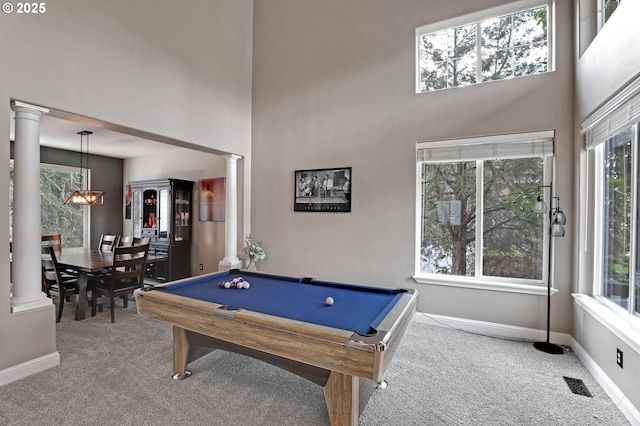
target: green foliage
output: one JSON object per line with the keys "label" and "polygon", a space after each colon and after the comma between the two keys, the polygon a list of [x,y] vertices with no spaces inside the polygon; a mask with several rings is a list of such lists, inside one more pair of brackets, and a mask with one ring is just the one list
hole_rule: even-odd
{"label": "green foliage", "polygon": [[[482,82],[493,81],[518,76],[529,75],[547,71],[548,64],[547,29],[547,7],[545,6],[480,22],[480,31],[475,23],[423,35],[420,39],[420,77],[423,91],[430,91]],[[477,54],[481,55],[481,69],[477,70],[478,62]]]}
{"label": "green foliage", "polygon": [[[539,186],[542,182],[543,162],[541,158],[518,159],[477,162],[425,163],[422,168],[423,187],[422,200],[422,258],[423,270],[436,273],[468,276],[476,273],[475,259],[478,246],[476,242],[476,226],[482,226],[482,244],[483,275],[538,279],[542,279],[544,217],[535,213],[533,207]],[[477,170],[482,165],[482,194],[476,194]],[[482,223],[477,223],[479,196],[483,199]],[[442,206],[450,206],[448,210]]]}
{"label": "green foliage", "polygon": [[620,0],[607,0],[605,1],[604,10],[604,23],[605,21],[606,23],[613,13],[617,8],[621,2]]}
{"label": "green foliage", "polygon": [[629,276],[632,211],[632,175],[631,171],[632,165],[631,146],[632,134],[630,130],[624,131],[607,141],[605,145],[605,157],[604,208],[605,252],[604,277],[607,283],[629,283]]}
{"label": "green foliage", "polygon": [[[83,187],[83,178],[81,174],[74,171],[56,168],[41,167],[40,176],[41,218],[41,235],[61,234],[64,247],[82,247],[84,231],[84,212],[83,207],[63,204],[66,197],[76,189]],[[10,227],[13,228],[13,180],[14,172],[12,163],[10,169],[10,196],[9,203]]]}

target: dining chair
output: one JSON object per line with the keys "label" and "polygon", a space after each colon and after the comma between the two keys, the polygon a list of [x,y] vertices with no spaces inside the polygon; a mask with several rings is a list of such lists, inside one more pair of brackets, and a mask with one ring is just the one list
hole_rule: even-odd
{"label": "dining chair", "polygon": [[57,261],[56,252],[52,245],[42,247],[42,280],[43,290],[50,298],[52,293],[57,293],[58,305],[56,318],[56,322],[60,322],[62,314],[65,299],[69,301],[71,296],[79,293],[79,289],[77,279],[64,279]]}
{"label": "dining chair", "polygon": [[137,289],[143,287],[145,268],[149,248],[149,244],[126,247],[114,247],[113,263],[110,269],[110,273],[100,276],[94,281],[90,285],[92,295],[91,300],[92,316],[96,316],[96,310],[100,296],[105,296],[109,297],[111,317],[111,322],[115,323],[115,299],[121,297],[126,297]]}
{"label": "dining chair", "polygon": [[119,241],[118,246],[123,247],[129,247],[133,245],[134,243],[134,237],[130,236],[122,236]]}
{"label": "dining chair", "polygon": [[[118,246],[121,247],[130,247],[135,244],[134,243],[134,237],[132,236],[121,236],[118,242]],[[122,297],[123,301],[124,308],[128,308],[128,298],[126,295]],[[105,273],[104,270],[103,273]]]}
{"label": "dining chair", "polygon": [[120,238],[118,235],[102,234],[100,240],[98,247],[98,251],[113,251],[113,249],[119,245]]}
{"label": "dining chair", "polygon": [[[43,249],[44,248],[51,246],[56,253],[61,253],[62,249],[62,239],[60,234],[54,234],[50,235],[45,235],[41,236],[41,241]],[[76,275],[77,271],[69,270],[60,271],[63,280],[72,280],[76,279]],[[51,271],[51,269],[48,270]]]}

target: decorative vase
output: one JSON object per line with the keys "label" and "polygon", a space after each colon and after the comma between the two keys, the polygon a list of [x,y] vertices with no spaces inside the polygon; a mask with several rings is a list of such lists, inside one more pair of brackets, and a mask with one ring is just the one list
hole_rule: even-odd
{"label": "decorative vase", "polygon": [[246,269],[250,271],[257,271],[257,266],[256,268],[255,260],[251,257],[249,257],[249,261],[247,266]]}

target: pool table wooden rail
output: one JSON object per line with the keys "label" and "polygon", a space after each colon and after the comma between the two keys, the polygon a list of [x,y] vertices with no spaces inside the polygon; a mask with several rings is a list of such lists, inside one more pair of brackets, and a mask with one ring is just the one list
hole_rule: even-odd
{"label": "pool table wooden rail", "polygon": [[417,292],[412,290],[404,294],[380,325],[378,332],[372,336],[363,336],[353,332],[244,310],[227,310],[224,305],[199,300],[159,291],[146,291],[138,290],[135,294],[139,314],[171,323],[174,327],[174,369],[177,376],[185,376],[191,346],[211,347],[244,354],[267,362],[306,378],[324,387],[324,393],[332,425],[348,425],[357,424],[357,419],[392,358],[415,312]]}

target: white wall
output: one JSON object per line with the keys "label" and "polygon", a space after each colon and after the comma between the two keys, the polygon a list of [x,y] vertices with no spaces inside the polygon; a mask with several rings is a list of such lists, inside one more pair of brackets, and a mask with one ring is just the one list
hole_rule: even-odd
{"label": "white wall", "polygon": [[[254,2],[254,27],[252,235],[264,245],[268,257],[259,264],[260,270],[383,286],[419,288],[419,311],[539,329],[546,328],[546,297],[418,284],[413,281],[414,264],[416,193],[415,145],[417,141],[552,129],[556,129],[557,191],[567,216],[572,217],[573,160],[573,29],[572,1],[557,1],[556,72],[423,94],[414,94],[415,34],[416,27],[508,2],[504,1],[352,0],[278,0]],[[353,166],[351,214],[293,213],[293,170]],[[569,223],[566,239],[557,239],[555,285],[560,292],[552,297],[552,330],[567,333],[571,331],[572,227]]]}
{"label": "white wall", "polygon": [[[0,85],[0,134],[9,140],[10,100],[15,99],[88,117],[143,132],[147,132],[182,143],[200,146],[220,152],[250,155],[253,2],[249,0],[168,1],[164,0],[57,0],[47,3],[46,13],[38,15],[1,14],[0,19],[0,51],[3,55]],[[33,310],[14,315],[10,314],[8,261],[0,262],[0,376],[9,368],[55,351],[55,332],[52,309]],[[0,259],[9,259],[8,233],[0,233]],[[0,173],[0,199],[8,199],[8,172]],[[9,142],[0,147],[0,163],[9,164]],[[0,222],[8,226],[7,209],[0,209]]]}

